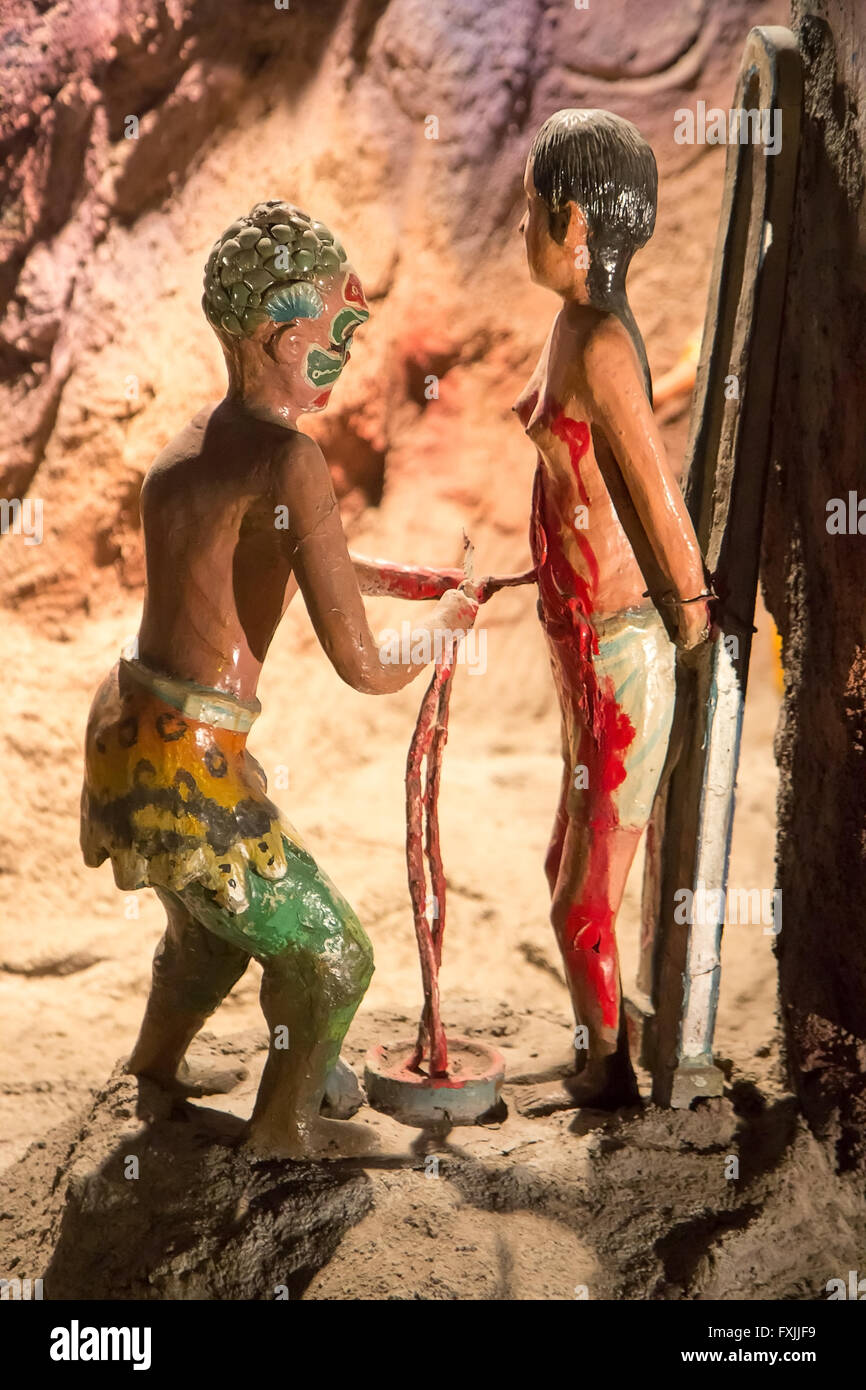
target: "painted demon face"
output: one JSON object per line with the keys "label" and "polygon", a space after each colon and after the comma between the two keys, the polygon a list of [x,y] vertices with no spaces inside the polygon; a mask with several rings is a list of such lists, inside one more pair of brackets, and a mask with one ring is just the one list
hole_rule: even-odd
{"label": "painted demon face", "polygon": [[327,340],[323,342],[324,334],[317,335],[318,340],[310,343],[304,358],[303,373],[305,381],[319,393],[313,403],[314,408],[321,408],[349,358],[349,353],[354,331],[369,318],[369,311],[358,276],[353,270],[348,270],[330,289],[323,301],[323,308],[317,326],[327,330]]}

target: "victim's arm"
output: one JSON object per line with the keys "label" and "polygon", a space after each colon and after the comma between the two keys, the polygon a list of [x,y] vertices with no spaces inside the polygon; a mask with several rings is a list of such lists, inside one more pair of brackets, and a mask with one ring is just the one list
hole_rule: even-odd
{"label": "victim's arm", "polygon": [[401,564],[381,559],[362,556],[349,552],[361,594],[369,596],[388,596],[414,600],[439,598],[450,589],[457,587],[464,578],[463,570],[453,568],[438,568]]}
{"label": "victim's arm", "polygon": [[600,425],[613,452],[642,529],[677,608],[679,627],[687,645],[693,645],[693,637],[707,625],[705,604],[682,604],[706,592],[705,568],[694,529],[679,486],[668,463],[664,446],[643,384],[634,348],[619,324],[614,330],[590,344],[586,354],[587,377],[595,421]]}

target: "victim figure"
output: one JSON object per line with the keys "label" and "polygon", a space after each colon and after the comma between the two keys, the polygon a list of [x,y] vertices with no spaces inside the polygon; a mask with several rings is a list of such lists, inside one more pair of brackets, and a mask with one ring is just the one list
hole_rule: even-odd
{"label": "victim figure", "polygon": [[657,171],[652,151],[631,123],[606,111],[561,110],[547,120],[534,139],[525,168],[526,209],[521,224],[530,276],[562,301],[531,379],[514,408],[537,453],[530,535],[541,619],[561,709],[563,769],[559,802],[545,866],[552,901],[551,916],[582,1041],[575,1074],[524,1093],[519,1107],[529,1116],[585,1104],[616,1107],[639,1099],[625,1034],[615,925],[629,871],[665,765],[674,706],[676,646],[689,650],[710,637],[706,573],[691,521],[654,420],[646,352],[627,300],[624,281],[633,254],[652,234],[656,213]]}

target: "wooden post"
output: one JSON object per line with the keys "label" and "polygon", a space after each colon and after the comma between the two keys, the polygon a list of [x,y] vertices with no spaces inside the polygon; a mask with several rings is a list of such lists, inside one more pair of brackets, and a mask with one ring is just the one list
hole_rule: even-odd
{"label": "wooden post", "polygon": [[688,444],[686,501],[720,600],[719,640],[678,661],[677,711],[672,742],[680,754],[654,814],[645,884],[643,956],[638,986],[650,989],[652,1010],[644,1028],[643,1060],[653,1071],[653,1100],[661,1105],[686,1106],[696,1097],[721,1094],[723,1078],[712,1057],[735,785],[756,595],[775,383],[800,130],[801,68],[795,37],[785,28],[765,27],[749,32],[733,105],[735,110],[780,112],[782,135],[779,153],[766,155],[761,143],[729,143],[725,188]]}

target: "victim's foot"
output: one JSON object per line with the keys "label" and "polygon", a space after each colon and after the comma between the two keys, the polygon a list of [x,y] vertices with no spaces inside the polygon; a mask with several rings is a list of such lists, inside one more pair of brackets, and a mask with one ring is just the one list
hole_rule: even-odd
{"label": "victim's foot", "polygon": [[640,1095],[629,1058],[613,1054],[599,1062],[589,1064],[578,1074],[561,1080],[525,1088],[515,1102],[519,1113],[529,1118],[537,1118],[562,1110],[569,1110],[583,1107],[614,1110],[632,1105],[640,1104]]}
{"label": "victim's foot", "polygon": [[241,1148],[253,1159],[333,1160],[363,1155],[376,1147],[375,1134],[368,1126],[344,1121],[334,1121],[318,1117],[309,1124],[277,1132],[261,1121],[251,1125]]}

